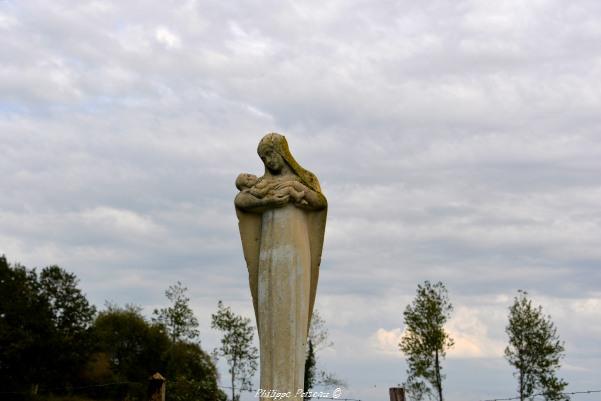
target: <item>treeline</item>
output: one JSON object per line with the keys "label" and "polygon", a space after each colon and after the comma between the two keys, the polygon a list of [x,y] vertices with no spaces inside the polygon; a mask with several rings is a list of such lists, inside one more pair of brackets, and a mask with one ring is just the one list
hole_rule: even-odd
{"label": "treeline", "polygon": [[0,256],[0,376],[3,384],[0,390],[0,400],[39,400],[52,399],[145,400],[149,375],[158,371],[170,381],[166,401],[225,400],[227,396],[217,386],[217,370],[211,358],[193,339],[199,334],[195,329],[198,324],[186,303],[185,290],[180,283],[169,288],[166,294],[172,303],[170,307],[156,311],[152,322],[143,316],[139,307],[131,305],[121,306],[110,304],[100,312],[88,301],[78,286],[78,277],[57,266],[50,266],[37,271],[18,264],[9,264],[4,256]]}

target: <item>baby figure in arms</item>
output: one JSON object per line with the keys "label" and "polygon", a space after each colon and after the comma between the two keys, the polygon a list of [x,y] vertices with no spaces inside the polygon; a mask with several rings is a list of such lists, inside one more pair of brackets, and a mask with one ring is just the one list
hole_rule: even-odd
{"label": "baby figure in arms", "polygon": [[245,173],[238,174],[236,181],[236,186],[241,192],[245,192],[257,198],[262,198],[272,196],[278,196],[289,195],[296,205],[305,205],[309,204],[304,200],[305,192],[305,186],[300,182],[295,180],[283,181],[280,182],[263,180],[259,181],[256,175]]}

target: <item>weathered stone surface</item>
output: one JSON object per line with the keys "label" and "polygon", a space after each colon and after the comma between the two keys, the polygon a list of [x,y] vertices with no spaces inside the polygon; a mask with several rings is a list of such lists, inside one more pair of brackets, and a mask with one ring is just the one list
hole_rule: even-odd
{"label": "weathered stone surface", "polygon": [[307,335],[315,298],[326,218],[327,204],[316,176],[303,168],[293,159],[284,136],[272,133],[265,136],[259,144],[258,152],[265,166],[265,174],[258,178],[251,174],[240,174],[235,183],[240,191],[236,197],[235,202],[243,248],[249,274],[249,280],[260,340],[261,370],[261,389],[291,393],[293,400],[298,389],[302,389]]}
{"label": "weathered stone surface", "polygon": [[393,388],[389,388],[389,391],[390,401],[405,401],[405,393],[404,388],[400,387],[391,387]]}
{"label": "weathered stone surface", "polygon": [[149,378],[148,389],[148,398],[147,396],[148,401],[165,401],[165,379],[160,373],[156,372]]}

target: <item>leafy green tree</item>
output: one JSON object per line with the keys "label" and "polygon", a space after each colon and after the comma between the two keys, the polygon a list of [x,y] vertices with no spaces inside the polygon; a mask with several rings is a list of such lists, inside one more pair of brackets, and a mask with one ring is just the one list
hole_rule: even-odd
{"label": "leafy green tree", "polygon": [[165,326],[170,336],[172,341],[193,340],[199,336],[198,328],[199,324],[189,305],[190,298],[186,295],[187,288],[183,286],[179,281],[174,285],[170,286],[165,292],[166,297],[173,303],[170,307],[160,309],[153,312],[154,316],[153,321],[161,324]]}
{"label": "leafy green tree", "polygon": [[405,327],[405,332],[399,344],[400,349],[406,356],[408,365],[407,372],[408,376],[405,386],[409,395],[416,400],[421,400],[426,395],[431,396],[439,401],[443,401],[442,383],[444,376],[441,372],[442,368],[441,361],[446,355],[446,350],[453,346],[454,342],[445,330],[444,325],[450,316],[453,308],[449,300],[447,290],[442,282],[438,282],[433,285],[426,280],[423,284],[418,284],[416,297],[411,304],[407,306],[403,314]]}
{"label": "leafy green tree", "polygon": [[225,401],[227,398],[226,394],[218,388],[217,381],[218,375],[217,370],[210,356],[201,349],[199,345],[195,343],[177,342],[171,346],[165,355],[165,375],[169,381],[169,390],[167,393],[167,401]]}
{"label": "leafy green tree", "polygon": [[79,281],[74,274],[68,272],[58,266],[54,265],[43,269],[39,278],[42,293],[48,300],[53,317],[54,324],[57,329],[71,340],[74,337],[80,335],[90,328],[92,322],[95,314],[95,307],[90,305],[84,294],[78,287]]}
{"label": "leafy green tree", "polygon": [[145,400],[146,383],[149,376],[158,371],[167,379],[169,388],[166,395],[166,401],[202,401],[225,400],[225,395],[217,386],[217,370],[209,355],[203,351],[198,344],[177,339],[175,341],[167,334],[163,325],[156,322],[152,323],[145,319],[138,306],[128,305],[124,307],[108,304],[107,309],[99,313],[94,324],[94,330],[98,347],[97,352],[90,362],[87,376],[94,378],[100,383],[113,382],[131,382],[128,386],[100,387],[93,395],[97,398],[138,400]]}
{"label": "leafy green tree", "polygon": [[[112,304],[107,304],[107,308],[99,313],[94,323],[94,334],[97,345],[96,353],[91,363],[92,367],[102,366],[106,370],[93,373],[89,372],[87,376],[102,377],[105,381],[141,383],[136,385],[101,388],[92,395],[120,400],[127,397],[131,399],[143,399],[145,392],[144,384],[150,375],[158,371],[164,374],[164,356],[171,344],[170,340],[163,327],[159,325],[152,325],[142,316],[140,307],[132,305],[122,307]],[[106,364],[98,364],[97,361],[106,361]]]}
{"label": "leafy green tree", "polygon": [[557,377],[556,373],[564,354],[564,344],[560,340],[550,316],[544,316],[541,306],[535,307],[525,291],[519,290],[509,310],[509,321],[506,329],[509,339],[509,343],[505,350],[505,356],[508,361],[516,370],[514,374],[518,380],[518,393],[521,401],[534,398],[536,392],[540,392],[546,400],[569,400],[568,396],[562,393],[567,385],[565,381]]}
{"label": "leafy green tree", "polygon": [[308,342],[308,346],[307,357],[305,362],[304,375],[304,392],[311,390],[315,384],[316,362],[313,344],[309,338]]}
{"label": "leafy green tree", "polygon": [[[146,382],[151,373],[159,371],[167,377],[173,387],[167,394],[167,401],[225,400],[226,396],[217,386],[217,371],[210,357],[196,344],[183,341],[182,337],[190,338],[190,331],[180,330],[171,339],[164,324],[151,324],[142,315],[139,307],[129,305],[123,308],[109,304],[106,309],[95,316],[95,308],[91,306],[79,288],[76,276],[56,266],[48,266],[39,274],[20,265],[10,265],[2,255],[0,261],[0,374],[3,378],[4,391],[19,393],[14,399],[27,399],[25,393],[53,393],[58,396],[69,393],[69,389],[82,383],[86,389],[78,391],[94,398],[140,400],[146,399]],[[178,282],[178,289],[172,290],[177,308],[181,305],[184,290]],[[127,382],[114,386],[95,386],[112,382]]]}
{"label": "leafy green tree", "polygon": [[55,387],[60,384],[67,386],[78,383],[78,374],[88,359],[92,345],[91,338],[89,332],[96,310],[88,301],[78,286],[79,281],[74,274],[68,272],[58,266],[54,265],[43,269],[39,276],[40,296],[47,301],[52,315],[53,331],[54,335],[49,338],[54,356],[48,361],[49,367],[48,377]]}
{"label": "leafy green tree", "polygon": [[[212,319],[211,328],[223,331],[223,336],[221,340],[221,346],[215,349],[214,353],[216,357],[225,357],[229,367],[229,372],[231,376],[231,385],[232,401],[238,400],[240,390],[250,389],[251,380],[257,369],[258,350],[253,344],[254,332],[254,328],[251,324],[251,320],[235,314],[231,311],[230,307],[225,307],[220,299],[218,303],[218,309],[216,313],[212,315]],[[239,391],[236,394],[236,385],[238,385]]]}
{"label": "leafy green tree", "polygon": [[37,393],[38,386],[47,384],[46,378],[49,371],[47,362],[49,358],[53,356],[50,339],[54,337],[54,330],[50,306],[46,299],[40,296],[41,288],[35,271],[29,270],[19,264],[13,265],[9,264],[5,256],[0,256],[0,375],[3,379],[5,391]]}
{"label": "leafy green tree", "polygon": [[18,264],[11,267],[3,256],[0,260],[0,355],[0,372],[4,378],[8,377],[12,387],[22,392],[26,386],[33,393],[37,393],[39,388],[67,388],[79,383],[79,374],[85,363],[90,350],[89,329],[95,311],[78,287],[78,281],[76,277],[57,266],[46,267],[39,276],[35,270],[29,270]]}
{"label": "leafy green tree", "polygon": [[94,332],[98,346],[98,351],[106,355],[115,379],[120,380],[145,381],[149,375],[162,368],[161,357],[168,349],[170,345],[170,340],[161,326],[149,324],[141,313],[141,308],[134,305],[127,305],[123,308],[113,304],[107,304],[106,310],[100,312],[94,323]]}

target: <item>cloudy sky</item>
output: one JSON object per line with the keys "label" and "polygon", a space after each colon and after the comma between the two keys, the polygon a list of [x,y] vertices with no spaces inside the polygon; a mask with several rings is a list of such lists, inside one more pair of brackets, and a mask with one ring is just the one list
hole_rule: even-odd
{"label": "cloudy sky", "polygon": [[[516,382],[503,355],[507,309],[518,289],[524,289],[551,315],[567,348],[560,375],[568,380],[570,392],[601,388],[601,143],[601,3],[595,0],[410,1],[66,1],[4,0],[0,2],[0,253],[31,268],[55,264],[75,273],[90,300],[101,308],[105,301],[140,304],[147,314],[166,302],[162,291],[178,280],[186,284],[201,325],[201,344],[207,351],[218,345],[218,335],[208,327],[219,298],[240,314],[253,315],[233,204],[235,176],[240,172],[263,172],[255,145],[269,131],[284,133],[298,162],[317,174],[330,204],[317,304],[336,346],[319,354],[319,364],[348,381],[344,396],[370,401],[388,399],[387,388],[405,380],[405,364],[396,344],[403,329],[401,314],[422,280],[444,281],[456,310],[447,327],[457,344],[444,363],[448,401],[478,400],[515,395]],[[597,400],[597,395],[579,395],[574,401]]]}

